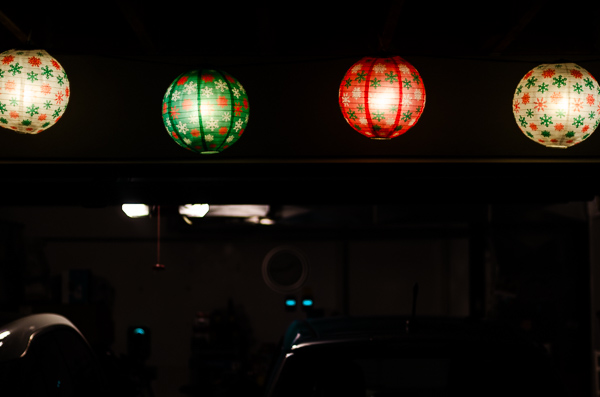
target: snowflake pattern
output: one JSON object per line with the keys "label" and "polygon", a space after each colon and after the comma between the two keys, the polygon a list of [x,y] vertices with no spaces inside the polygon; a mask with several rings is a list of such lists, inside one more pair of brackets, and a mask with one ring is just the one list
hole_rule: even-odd
{"label": "snowflake pattern", "polygon": [[222,80],[220,79],[215,82],[215,86],[220,92],[224,92],[224,91],[229,89],[228,85]]}
{"label": "snowflake pattern", "polygon": [[375,139],[389,139],[397,137],[408,131],[420,118],[424,108],[426,96],[423,81],[419,73],[410,63],[398,56],[386,58],[364,57],[349,68],[339,87],[339,105],[343,116],[351,127],[364,136]]}
{"label": "snowflake pattern", "polygon": [[183,92],[187,94],[192,94],[196,92],[197,92],[197,85],[195,81],[188,81],[184,86]]}
{"label": "snowflake pattern", "polygon": [[383,74],[386,70],[386,66],[382,63],[378,63],[373,66],[373,71],[378,74]]}
{"label": "snowflake pattern", "polygon": [[247,125],[249,117],[249,103],[246,91],[236,79],[224,71],[216,70],[194,70],[183,73],[175,79],[166,91],[163,100],[163,122],[170,137],[182,147],[196,153],[207,154],[221,152],[239,140]]}
{"label": "snowflake pattern", "polygon": [[[56,60],[44,50],[9,50],[0,54],[0,113],[9,115],[6,117],[0,117],[0,126],[20,133],[31,134],[37,134],[55,124],[63,115],[68,103],[70,95],[70,85],[65,71]],[[27,95],[19,96],[26,86]]]}
{"label": "snowflake pattern", "polygon": [[545,146],[567,148],[579,143],[591,134],[600,121],[600,109],[597,105],[600,101],[600,92],[597,81],[588,71],[573,63],[562,64],[543,64],[529,71],[519,82],[515,91],[512,107],[516,122],[523,133],[533,141]]}
{"label": "snowflake pattern", "polygon": [[201,89],[202,96],[207,97],[209,98],[213,96],[213,88],[215,87],[206,86]]}

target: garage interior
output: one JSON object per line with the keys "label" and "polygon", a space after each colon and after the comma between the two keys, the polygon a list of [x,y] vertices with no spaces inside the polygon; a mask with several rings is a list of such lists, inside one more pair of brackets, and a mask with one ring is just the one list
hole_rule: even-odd
{"label": "garage interior", "polygon": [[[230,9],[213,4],[173,5],[174,11],[137,2],[107,2],[84,14],[74,9],[5,4],[0,7],[0,51],[16,48],[43,48],[59,60],[69,77],[72,95],[63,118],[54,126],[36,136],[0,130],[0,310],[6,317],[48,311],[66,314],[93,344],[123,358],[129,354],[128,332],[139,327],[150,331],[151,341],[147,363],[155,396],[195,395],[190,367],[191,343],[199,319],[207,315],[230,338],[224,355],[243,352],[256,385],[263,382],[268,361],[290,321],[308,316],[408,314],[412,311],[414,286],[418,284],[417,314],[427,316],[466,316],[499,318],[527,331],[548,348],[572,394],[599,396],[596,351],[600,351],[598,282],[600,223],[600,137],[593,134],[583,143],[567,149],[547,148],[528,139],[519,129],[510,108],[517,82],[537,64],[570,61],[600,77],[600,26],[586,21],[600,6],[590,3],[563,17],[565,4],[551,1],[507,1],[489,11],[466,4],[386,1],[362,9],[348,4],[232,5]],[[243,83],[251,101],[248,127],[239,141],[221,153],[205,156],[181,149],[167,134],[160,113],[165,90],[181,72],[208,65],[225,70]],[[370,140],[354,131],[341,116],[337,92],[346,70],[361,58],[383,50],[407,59],[421,74],[428,98],[421,118],[407,133],[387,141]],[[214,216],[183,218],[177,209],[183,204],[255,205],[268,210],[257,218]],[[150,215],[131,219],[120,208],[124,203],[145,203]],[[311,307],[286,308],[286,299],[312,299]],[[281,263],[269,262],[280,254]]]}

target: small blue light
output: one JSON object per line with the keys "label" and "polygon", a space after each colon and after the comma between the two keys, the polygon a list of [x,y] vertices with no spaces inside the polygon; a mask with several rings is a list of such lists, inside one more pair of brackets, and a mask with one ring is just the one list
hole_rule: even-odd
{"label": "small blue light", "polygon": [[313,304],[313,300],[311,299],[305,299],[302,301],[302,305],[306,307],[314,305]]}
{"label": "small blue light", "polygon": [[133,333],[139,335],[143,335],[145,334],[145,330],[142,328],[138,327],[133,330]]}
{"label": "small blue light", "polygon": [[288,299],[285,301],[285,305],[289,307],[297,306],[296,305],[296,301],[293,299]]}

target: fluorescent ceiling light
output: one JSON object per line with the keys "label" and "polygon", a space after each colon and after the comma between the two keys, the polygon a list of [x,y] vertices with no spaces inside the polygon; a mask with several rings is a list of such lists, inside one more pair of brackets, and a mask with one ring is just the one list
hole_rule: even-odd
{"label": "fluorescent ceiling light", "polygon": [[249,223],[259,224],[264,225],[272,225],[275,223],[271,218],[255,216],[250,216],[252,217],[245,218],[245,221]]}
{"label": "fluorescent ceiling light", "polygon": [[150,211],[148,206],[144,204],[123,204],[122,207],[123,212],[129,217],[135,218],[140,217],[148,216]]}
{"label": "fluorescent ceiling light", "polygon": [[210,208],[208,212],[207,216],[237,217],[251,217],[255,216],[262,217],[266,216],[269,210],[269,205],[210,205]]}
{"label": "fluorescent ceiling light", "polygon": [[[180,215],[187,218],[202,217],[206,216],[215,217],[234,217],[249,218],[253,217],[261,219],[267,216],[269,209],[269,205],[220,205],[198,204],[188,204],[179,206],[178,211]],[[150,213],[150,206],[143,204],[122,204],[122,210],[127,216],[134,218],[148,216]]]}
{"label": "fluorescent ceiling light", "polygon": [[180,215],[188,217],[203,217],[206,215],[210,208],[208,204],[188,204],[180,206],[178,210]]}

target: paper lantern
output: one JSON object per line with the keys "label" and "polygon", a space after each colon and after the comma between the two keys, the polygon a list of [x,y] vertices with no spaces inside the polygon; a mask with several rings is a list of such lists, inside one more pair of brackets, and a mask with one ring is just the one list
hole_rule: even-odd
{"label": "paper lantern", "polygon": [[547,147],[567,148],[579,143],[589,137],[598,126],[600,109],[600,88],[594,77],[583,68],[573,63],[543,64],[529,71],[518,84],[513,99],[513,112],[518,125],[523,133],[532,140]]}
{"label": "paper lantern", "polygon": [[70,97],[70,85],[65,71],[56,59],[44,50],[13,50],[0,53],[0,126],[22,133],[31,134],[36,134],[52,126],[61,118],[65,111]]}
{"label": "paper lantern", "polygon": [[197,153],[208,154],[220,152],[234,144],[242,135],[248,122],[249,112],[249,105],[247,93],[238,80],[223,71],[213,70],[193,70],[182,74],[174,80],[165,93],[163,101],[163,118],[164,124],[171,138],[182,147]]}
{"label": "paper lantern", "polygon": [[398,56],[384,58],[372,57],[365,57],[353,65],[346,73],[339,87],[339,104],[343,115],[347,122],[357,131],[365,136],[375,139],[390,139],[400,136],[414,126],[421,116],[425,105],[425,90],[423,82],[419,73],[410,63]]}

